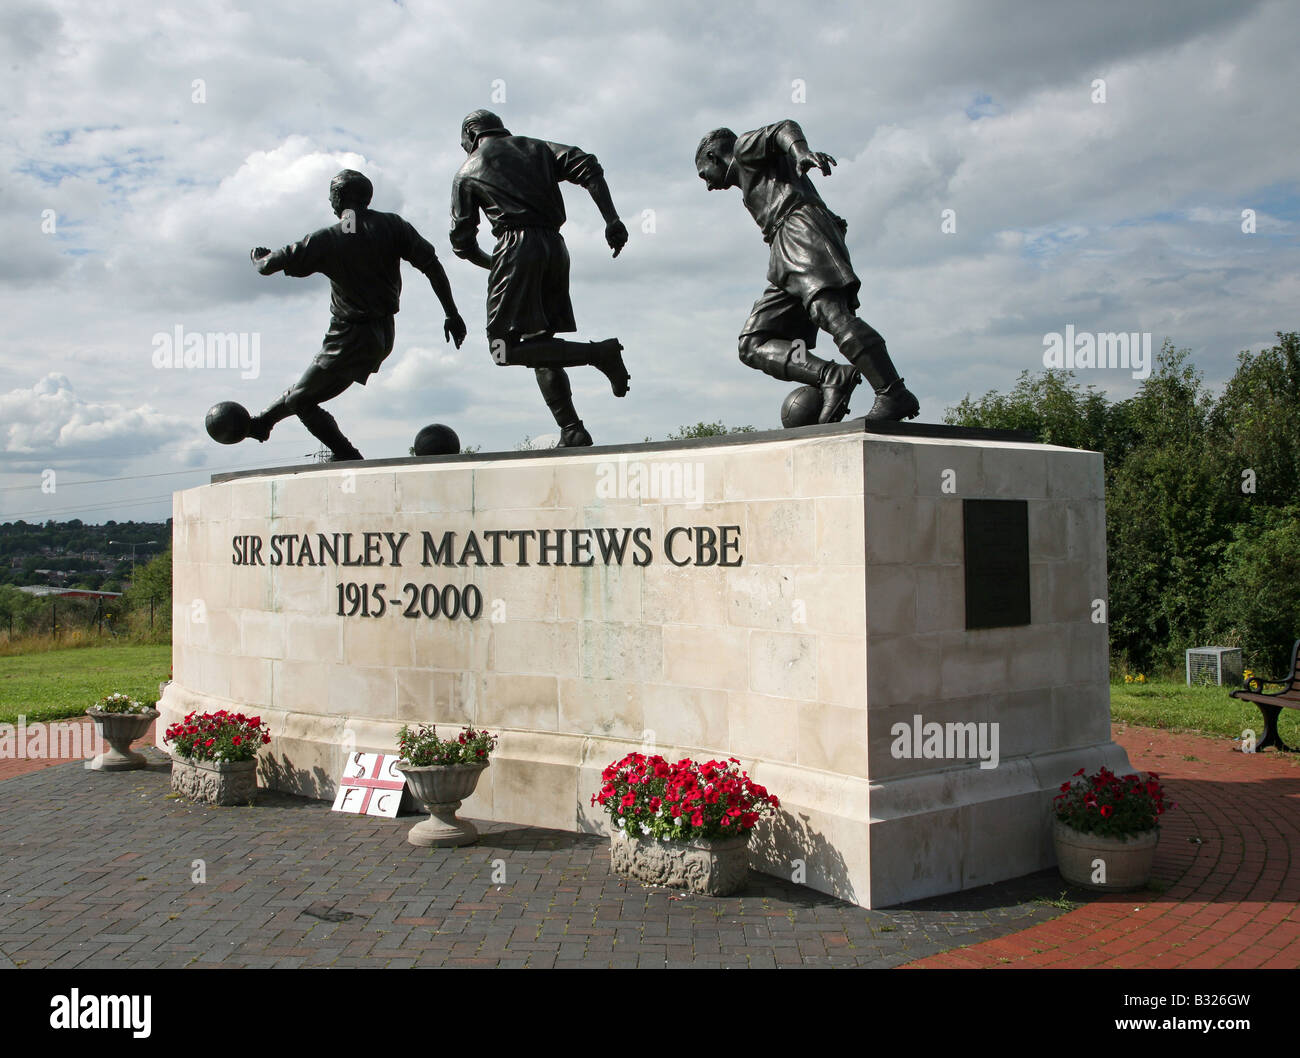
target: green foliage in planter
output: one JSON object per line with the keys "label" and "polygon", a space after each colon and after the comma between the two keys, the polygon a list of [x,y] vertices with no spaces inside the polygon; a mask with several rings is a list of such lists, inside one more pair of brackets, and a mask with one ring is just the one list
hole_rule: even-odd
{"label": "green foliage in planter", "polygon": [[464,764],[486,764],[497,743],[497,736],[467,726],[453,739],[442,739],[437,735],[435,726],[422,724],[413,731],[405,724],[399,731],[399,750],[402,761],[416,767]]}
{"label": "green foliage in planter", "polygon": [[92,708],[104,713],[121,714],[135,714],[142,713],[152,708],[153,704],[130,698],[127,694],[114,693],[101,698]]}
{"label": "green foliage in planter", "polygon": [[1085,777],[1082,768],[1068,781],[1061,785],[1060,792],[1054,799],[1055,816],[1059,821],[1078,832],[1111,838],[1124,838],[1152,830],[1158,826],[1158,816],[1176,804],[1165,805],[1162,788],[1155,773],[1148,773],[1146,778],[1136,774],[1119,777],[1103,766],[1098,773]]}
{"label": "green foliage in planter", "polygon": [[221,710],[212,713],[191,712],[181,721],[170,726],[164,738],[177,755],[190,760],[229,763],[254,760],[262,746],[270,741],[269,731],[260,718]]}

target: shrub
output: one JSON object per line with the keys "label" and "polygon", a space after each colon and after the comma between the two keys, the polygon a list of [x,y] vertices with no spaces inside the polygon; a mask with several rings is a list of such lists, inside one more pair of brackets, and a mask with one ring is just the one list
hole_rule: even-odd
{"label": "shrub", "polygon": [[593,795],[590,803],[604,807],[615,826],[635,836],[665,840],[732,837],[749,832],[761,818],[779,808],[779,800],[741,771],[737,759],[699,763],[687,758],[670,765],[663,757],[632,753],[603,770],[601,791]]}
{"label": "shrub", "polygon": [[120,693],[114,693],[101,698],[93,708],[103,713],[125,714],[130,713],[141,713],[151,708],[153,703],[145,703]]}
{"label": "shrub", "polygon": [[399,749],[402,762],[415,767],[464,764],[486,764],[497,742],[497,737],[484,731],[477,731],[470,727],[465,727],[454,740],[440,738],[436,733],[436,726],[420,725],[414,732],[405,724],[399,731]]}
{"label": "shrub", "polygon": [[181,722],[171,725],[164,736],[176,754],[187,759],[225,763],[253,760],[262,746],[270,742],[269,730],[259,717],[247,717],[241,714],[220,710],[214,713],[191,712]]}
{"label": "shrub", "polygon": [[1121,838],[1151,830],[1158,826],[1158,816],[1166,811],[1162,788],[1155,773],[1148,773],[1145,779],[1136,774],[1118,776],[1103,766],[1098,773],[1085,777],[1082,768],[1060,787],[1061,792],[1053,799],[1056,818],[1076,831],[1100,836]]}

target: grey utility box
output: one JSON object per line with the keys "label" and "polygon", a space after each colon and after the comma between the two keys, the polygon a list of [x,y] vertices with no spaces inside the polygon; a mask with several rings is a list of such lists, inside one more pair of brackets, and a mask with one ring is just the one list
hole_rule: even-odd
{"label": "grey utility box", "polygon": [[1242,652],[1240,648],[1208,646],[1186,650],[1186,682],[1188,686],[1241,686],[1243,670]]}

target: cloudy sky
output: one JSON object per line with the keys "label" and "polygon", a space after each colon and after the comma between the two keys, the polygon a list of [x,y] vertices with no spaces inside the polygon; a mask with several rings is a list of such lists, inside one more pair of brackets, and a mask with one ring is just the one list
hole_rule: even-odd
{"label": "cloudy sky", "polygon": [[[781,4],[263,1],[173,4],[5,0],[0,32],[0,236],[0,520],[167,518],[171,490],[205,482],[212,471],[296,462],[319,447],[295,419],[281,425],[266,445],[216,446],[202,430],[205,409],[227,398],[259,411],[307,367],[328,324],[328,280],[257,276],[247,259],[250,246],[280,246],[331,222],[327,181],[341,167],[361,168],[376,184],[374,207],[406,216],[440,252],[471,336],[459,352],[442,340],[440,307],[424,279],[407,266],[395,349],[379,375],[329,406],[367,457],[403,456],[420,425],[445,421],[468,443],[501,450],[555,429],[528,370],[494,366],[483,335],[486,273],[452,256],[447,239],[451,179],[462,161],[458,129],[466,111],[488,105],[517,133],[578,145],[598,156],[632,241],[611,261],[598,212],[582,188],[565,185],[577,338],[621,337],[633,380],[629,397],[617,401],[593,369],[574,370],[576,405],[598,443],[635,442],[701,420],[775,428],[786,385],[741,365],[735,336],[765,281],[766,247],[735,191],[708,194],[692,167],[699,136],[722,124],[741,132],[791,116],[840,165],[819,183],[829,207],[847,219],[865,319],[881,331],[930,422],[965,394],[1011,387],[1020,371],[1041,369],[1047,333],[1137,331],[1190,348],[1210,383],[1230,376],[1237,351],[1271,344],[1274,331],[1300,329],[1297,169],[1300,9],[1288,2],[890,2],[807,5]],[[183,334],[240,333],[258,344],[258,371],[156,368],[154,355],[178,327]],[[1131,370],[1081,372],[1117,399],[1135,391]]]}

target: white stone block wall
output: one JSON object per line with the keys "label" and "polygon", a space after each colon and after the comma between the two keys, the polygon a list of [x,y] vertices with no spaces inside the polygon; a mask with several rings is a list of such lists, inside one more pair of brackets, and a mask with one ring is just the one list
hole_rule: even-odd
{"label": "white stone block wall", "polygon": [[[1041,446],[849,433],[639,452],[558,452],[527,458],[316,468],[218,483],[176,494],[174,514],[174,681],[163,700],[164,724],[193,708],[232,707],[266,717],[275,736],[261,768],[263,783],[316,797],[331,797],[346,747],[392,752],[402,723],[475,724],[501,733],[501,746],[465,814],[572,830],[602,830],[604,818],[588,805],[603,766],[636,748],[668,756],[736,757],[786,805],[780,823],[754,837],[755,865],[785,877],[803,859],[808,884],[861,904],[880,906],[1022,874],[1051,863],[1046,792],[1079,766],[1127,765],[1108,735],[1106,627],[1091,622],[1091,599],[1106,597],[1101,456]],[[1029,501],[1032,625],[1020,629],[964,630],[962,498],[1015,498]],[[651,532],[652,563],[586,567],[534,564],[459,568],[419,566],[421,532],[643,527]],[[410,532],[400,567],[232,566],[232,537],[275,533]],[[384,582],[389,599],[407,582],[478,586],[485,604],[479,620],[339,617],[335,584]],[[890,725],[919,713],[927,720],[1000,723],[1001,763],[989,771],[970,761],[897,760],[890,754]],[[674,566],[664,556],[665,537],[675,526],[739,526],[741,566]],[[660,477],[660,495],[617,494],[637,474]],[[955,471],[956,491],[941,486],[945,470]]]}

